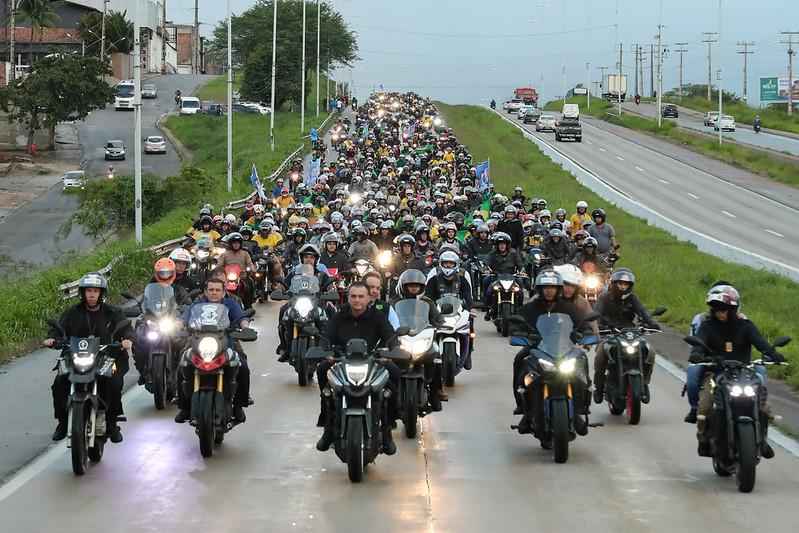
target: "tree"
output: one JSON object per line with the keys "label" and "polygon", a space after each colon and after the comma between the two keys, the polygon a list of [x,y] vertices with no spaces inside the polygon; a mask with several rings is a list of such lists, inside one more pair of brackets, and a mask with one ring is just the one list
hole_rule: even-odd
{"label": "tree", "polygon": [[55,148],[55,127],[59,122],[85,118],[92,111],[114,100],[114,89],[100,78],[104,74],[111,74],[109,67],[94,57],[82,57],[76,54],[52,54],[39,60],[26,78],[15,80],[5,88],[0,89],[0,106],[8,115],[9,122],[17,122],[26,126],[28,130],[28,146],[32,144],[35,131],[43,127],[49,130],[49,148]]}
{"label": "tree", "polygon": [[39,36],[39,42],[42,42],[44,28],[53,27],[60,18],[53,9],[56,3],[51,0],[20,0],[18,8],[19,14],[21,20],[29,23],[31,27],[31,34],[29,54],[30,59],[29,62],[32,68],[33,62],[33,49],[34,33],[38,28]]}
{"label": "tree", "polygon": [[[109,11],[106,17],[106,31],[105,54],[120,53],[130,53],[133,48],[134,24],[128,20],[126,11]],[[86,44],[87,53],[99,55],[101,46],[102,26],[102,13],[92,12],[82,16],[78,24],[78,32]]]}

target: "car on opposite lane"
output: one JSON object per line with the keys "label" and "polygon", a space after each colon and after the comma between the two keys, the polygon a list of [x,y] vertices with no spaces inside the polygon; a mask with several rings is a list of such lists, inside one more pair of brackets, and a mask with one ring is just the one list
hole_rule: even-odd
{"label": "car on opposite lane", "polygon": [[662,118],[679,118],[679,112],[677,106],[673,104],[665,104],[662,109]]}
{"label": "car on opposite lane", "polygon": [[146,84],[142,86],[141,95],[143,99],[157,99],[157,87],[153,84]]}
{"label": "car on opposite lane", "polygon": [[165,139],[161,136],[149,136],[145,139],[144,148],[144,154],[155,153],[166,154],[167,147]]}
{"label": "car on opposite lane", "polygon": [[108,140],[105,146],[105,160],[126,160],[126,150],[123,141],[119,140]]}
{"label": "car on opposite lane", "polygon": [[233,112],[247,113],[254,114],[261,114],[256,108],[239,103],[233,103],[232,108]]}
{"label": "car on opposite lane", "polygon": [[63,185],[63,190],[65,191],[69,189],[83,189],[85,186],[85,172],[82,170],[76,170],[74,171],[67,171],[61,178]]}
{"label": "car on opposite lane", "polygon": [[201,109],[201,103],[198,97],[186,96],[181,98],[180,103],[180,111],[179,111],[181,115],[194,115],[199,113]]}
{"label": "car on opposite lane", "polygon": [[535,126],[536,132],[542,132],[549,131],[554,132],[556,129],[556,118],[552,115],[546,114],[542,114],[537,121]]}

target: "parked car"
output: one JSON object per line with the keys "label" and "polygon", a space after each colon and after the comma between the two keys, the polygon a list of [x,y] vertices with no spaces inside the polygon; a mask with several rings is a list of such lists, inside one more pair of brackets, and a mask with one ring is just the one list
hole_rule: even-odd
{"label": "parked car", "polygon": [[157,89],[155,85],[151,84],[146,84],[142,86],[142,93],[141,91],[142,98],[149,99],[157,99]]}
{"label": "parked car", "polygon": [[125,160],[126,156],[126,150],[124,144],[121,140],[108,140],[105,146],[105,160]]}
{"label": "parked car", "polygon": [[721,118],[714,123],[714,130],[718,132],[721,128],[721,131],[729,131],[734,132],[736,129],[736,125],[734,117],[727,115],[722,115]]}
{"label": "parked car", "polygon": [[167,148],[165,139],[161,136],[149,136],[145,139],[144,148],[144,153],[158,153],[165,154]]}
{"label": "parked car", "polygon": [[180,115],[193,115],[199,113],[201,109],[201,103],[199,99],[200,98],[188,96],[181,97],[180,110]]}
{"label": "parked car", "polygon": [[667,118],[679,118],[679,112],[677,106],[673,104],[665,104],[662,109],[662,117]]}
{"label": "parked car", "polygon": [[255,109],[258,113],[263,114],[267,114],[271,113],[271,109],[267,106],[263,104],[252,102],[238,102],[242,105]]}
{"label": "parked car", "polygon": [[61,178],[63,185],[63,189],[64,191],[75,188],[79,189],[83,189],[85,186],[85,172],[82,170],[77,170],[73,171],[67,171]]}
{"label": "parked car", "polygon": [[550,131],[554,132],[556,129],[556,120],[554,116],[546,114],[542,114],[536,123],[536,132]]}
{"label": "parked car", "polygon": [[712,112],[712,111],[706,113],[704,119],[704,125],[707,127],[713,127],[715,126],[715,122],[718,116],[718,112]]}
{"label": "parked car", "polygon": [[535,124],[541,116],[542,114],[541,110],[537,108],[533,108],[532,110],[527,111],[524,115],[523,120],[522,118],[524,124]]}
{"label": "parked car", "polygon": [[572,140],[580,143],[582,139],[582,132],[580,123],[577,118],[568,117],[564,117],[556,123],[555,138],[556,141]]}
{"label": "parked car", "polygon": [[258,110],[252,107],[247,106],[240,103],[232,103],[232,109],[234,113],[236,112],[247,113],[258,114],[259,112]]}

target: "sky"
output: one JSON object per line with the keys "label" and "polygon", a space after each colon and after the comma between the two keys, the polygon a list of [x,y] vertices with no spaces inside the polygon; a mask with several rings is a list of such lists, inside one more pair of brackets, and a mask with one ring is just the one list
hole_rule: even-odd
{"label": "sky", "polygon": [[[719,42],[712,45],[712,64],[714,84],[717,69],[721,68],[723,88],[741,95],[743,91],[743,56],[737,42],[756,42],[749,59],[748,77],[750,102],[757,104],[759,76],[787,76],[787,48],[781,31],[799,31],[796,0],[721,0],[721,18],[718,0],[491,0],[328,0],[358,35],[360,60],[350,68],[339,68],[334,78],[350,82],[361,99],[382,84],[385,89],[409,90],[450,103],[485,103],[494,97],[499,103],[511,97],[514,87],[536,86],[544,101],[560,97],[565,88],[600,79],[600,65],[617,71],[620,42],[623,50],[622,65],[631,88],[634,80],[634,43],[646,45],[645,95],[649,94],[649,43],[655,43],[659,23],[662,27],[662,43],[667,50],[663,65],[663,89],[668,90],[679,84],[679,56],[676,43],[684,42],[684,83],[707,83],[707,46],[702,32],[719,32]],[[200,21],[210,23],[200,31],[206,36],[225,15],[225,2],[200,3]],[[178,22],[192,21],[194,0],[168,0],[169,18]],[[239,14],[255,2],[250,0],[230,0],[233,12]],[[795,61],[797,74],[799,78],[799,61]]]}

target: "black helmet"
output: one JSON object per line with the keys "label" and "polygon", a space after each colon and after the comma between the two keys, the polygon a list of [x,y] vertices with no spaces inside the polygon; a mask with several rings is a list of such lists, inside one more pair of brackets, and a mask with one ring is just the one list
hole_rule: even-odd
{"label": "black helmet", "polygon": [[606,220],[606,214],[604,210],[600,208],[597,208],[592,211],[591,215],[592,219],[597,219],[595,218],[600,217]]}
{"label": "black helmet", "polygon": [[492,235],[492,239],[495,245],[495,246],[504,241],[509,247],[512,241],[511,237],[505,232],[497,232]]}
{"label": "black helmet", "polygon": [[408,234],[402,234],[398,239],[397,243],[400,247],[400,248],[405,244],[409,244],[412,248],[416,246],[416,241],[414,237],[412,235]]}
{"label": "black helmet", "polygon": [[[423,294],[427,279],[425,275],[420,270],[414,269],[408,269],[400,275],[398,282],[398,290],[401,296],[405,298],[415,297]],[[418,295],[411,296],[407,293],[406,289],[408,285],[421,285],[421,290]]]}
{"label": "black helmet", "polygon": [[[617,269],[611,274],[610,281],[611,286],[619,293],[623,295],[630,293],[636,281],[635,275],[630,269],[622,267]],[[619,290],[617,283],[620,282],[626,282],[630,284],[629,288],[624,291]]]}
{"label": "black helmet", "polygon": [[304,239],[306,236],[306,230],[300,227],[295,227],[291,232],[291,236],[293,237],[302,236]]}
{"label": "black helmet", "polygon": [[201,227],[206,224],[213,226],[213,220],[211,216],[209,215],[202,215],[199,222],[200,227]]}

